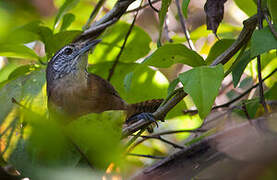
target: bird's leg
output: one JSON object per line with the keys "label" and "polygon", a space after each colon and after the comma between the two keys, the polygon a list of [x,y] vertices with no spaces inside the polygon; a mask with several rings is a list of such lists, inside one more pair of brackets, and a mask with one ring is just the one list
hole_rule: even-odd
{"label": "bird's leg", "polygon": [[136,114],[127,119],[126,122],[127,124],[131,124],[138,121],[142,119],[144,119],[151,122],[151,123],[155,123],[158,128],[158,124],[155,118],[152,113],[144,112],[142,113]]}

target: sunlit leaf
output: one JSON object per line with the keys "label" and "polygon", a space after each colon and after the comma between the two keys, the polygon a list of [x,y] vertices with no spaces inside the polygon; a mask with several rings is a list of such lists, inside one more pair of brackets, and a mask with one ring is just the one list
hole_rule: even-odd
{"label": "sunlit leaf", "polygon": [[[235,36],[241,31],[241,27],[237,27],[229,24],[221,23],[222,24],[218,27],[217,32],[218,37],[220,38],[224,37],[224,39],[226,35],[230,36],[232,36],[228,38],[233,38]],[[200,38],[207,37],[212,32],[205,30],[207,29],[206,25],[202,25],[190,33],[191,36],[190,36],[192,40],[196,40]]]}
{"label": "sunlit leaf", "polygon": [[[90,63],[100,63],[108,61],[114,61],[116,58],[124,41],[126,35],[130,25],[122,22],[119,22],[114,26],[109,29],[102,38],[102,42],[98,45],[96,47],[93,54],[90,58]],[[147,33],[140,28],[135,25],[126,43],[126,45],[120,57],[119,61],[128,63],[129,62],[133,62],[137,60],[142,57],[146,56],[150,50],[149,46],[151,39]]]}
{"label": "sunlit leaf", "polygon": [[63,18],[61,28],[60,26],[60,31],[63,31],[67,29],[75,19],[75,15],[71,13],[66,13],[68,14],[65,14]]}
{"label": "sunlit leaf", "polygon": [[147,65],[164,68],[169,67],[174,64],[179,63],[185,64],[194,67],[204,65],[205,65],[205,63],[202,57],[196,52],[187,48],[185,45],[179,44],[167,44],[157,49],[152,55],[145,59],[144,64]]}
{"label": "sunlit leaf", "polygon": [[38,70],[40,67],[37,65],[29,64],[31,65],[27,65],[21,66],[16,69],[9,75],[8,80],[12,80],[24,75],[35,70]]}
{"label": "sunlit leaf", "polygon": [[14,105],[12,102],[12,98],[18,99],[17,100],[21,98],[21,90],[22,86],[21,83],[22,79],[18,79],[14,81],[13,81],[0,89],[0,104],[1,108],[0,115],[0,124],[3,122],[6,117],[10,112],[14,106]]}
{"label": "sunlit leaf", "polygon": [[0,56],[10,57],[17,58],[22,58],[26,59],[37,60],[39,58],[35,52],[31,49],[23,45],[15,44],[0,44]]}
{"label": "sunlit leaf", "polygon": [[276,49],[277,47],[277,40],[273,35],[270,30],[269,27],[266,27],[260,30],[255,30],[251,38],[251,52],[250,50],[251,58],[252,58],[257,56],[272,49]]}
{"label": "sunlit leaf", "polygon": [[66,130],[69,135],[74,142],[83,150],[94,167],[103,169],[107,167],[112,161],[117,164],[121,161],[121,147],[120,143],[122,127],[123,122],[125,117],[122,111],[107,111],[100,114],[93,113],[82,117],[68,125]]}
{"label": "sunlit leaf", "polygon": [[[134,63],[119,63],[116,67],[114,74],[111,79],[111,83],[119,93],[121,97],[129,103],[134,103],[139,102],[144,100],[155,99],[159,99],[165,97],[167,89],[168,83],[167,79],[163,75],[157,71],[152,70],[151,68]],[[108,62],[106,63],[100,63],[90,66],[88,70],[104,78],[108,77],[109,70],[112,66],[112,62]],[[123,83],[126,75],[131,72],[133,72],[132,78],[132,82],[129,91],[126,91]]]}
{"label": "sunlit leaf", "polygon": [[189,94],[192,98],[199,112],[199,114],[201,118],[205,118],[209,113],[211,109],[215,99],[218,94],[221,83],[224,77],[223,66],[219,65],[215,67],[205,67],[207,66],[196,67],[179,75],[179,78],[183,85],[184,91]]}
{"label": "sunlit leaf", "polygon": [[11,59],[5,66],[0,69],[0,83],[8,79],[9,74],[13,72],[11,71],[13,71],[18,67],[21,65],[17,63],[17,60],[12,61]]}
{"label": "sunlit leaf", "polygon": [[235,2],[239,8],[243,11],[249,16],[251,16],[257,13],[257,7],[255,3],[251,0],[235,0]]}
{"label": "sunlit leaf", "polygon": [[17,44],[23,44],[31,42],[36,40],[40,40],[40,36],[37,32],[36,30],[40,27],[41,21],[33,21],[33,22],[26,24],[22,26],[18,27],[14,30],[10,32],[11,33],[7,35],[5,39],[4,37],[4,42],[8,43]]}
{"label": "sunlit leaf", "polygon": [[61,7],[60,7],[57,15],[54,22],[54,28],[58,22],[63,16],[64,14],[73,8],[78,4],[79,0],[65,0],[65,1]]}

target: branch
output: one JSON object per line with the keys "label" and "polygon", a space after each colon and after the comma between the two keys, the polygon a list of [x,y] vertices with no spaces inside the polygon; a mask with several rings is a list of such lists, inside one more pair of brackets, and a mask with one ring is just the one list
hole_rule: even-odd
{"label": "branch", "polygon": [[107,13],[98,21],[95,22],[86,30],[78,37],[74,40],[74,42],[78,41],[82,41],[90,39],[94,39],[98,37],[105,29],[119,20],[120,18],[125,12],[130,4],[136,0],[118,0],[112,9]]}
{"label": "branch", "polygon": [[233,44],[223,53],[215,59],[211,65],[212,66],[219,64],[224,64],[228,62],[228,60],[230,60],[232,56],[236,54],[250,39],[256,27],[257,23],[257,15],[254,15],[243,22],[244,26],[239,36]]}
{"label": "branch", "polygon": [[159,13],[159,10],[155,8],[152,4],[151,0],[148,0],[148,3],[153,10],[158,13]]}
{"label": "branch", "polygon": [[[265,101],[264,94],[262,78],[261,70],[262,72],[261,63],[261,57],[259,54],[257,57],[257,63],[258,75],[259,87],[260,103],[263,106],[265,113],[268,113],[268,109]],[[258,28],[260,31],[263,27],[263,16],[264,18],[262,10],[261,0],[258,0],[257,3],[258,19]]]}
{"label": "branch", "polygon": [[87,22],[84,26],[83,28],[84,30],[89,28],[89,26],[91,23],[96,17],[103,4],[104,4],[106,0],[99,0],[99,1],[96,5],[89,18]]}
{"label": "branch", "polygon": [[194,130],[173,130],[165,131],[158,133],[153,134],[148,136],[141,136],[143,139],[140,140],[135,143],[130,147],[129,146],[128,152],[132,151],[135,147],[147,140],[153,138],[158,139],[163,135],[167,135],[181,133],[193,133],[206,132],[206,130],[198,129]]}
{"label": "branch", "polygon": [[[146,168],[134,176],[129,179],[136,179],[134,180],[147,179],[192,179],[208,167],[223,159],[230,160],[230,155],[235,157],[240,155],[245,149],[247,147],[246,142],[253,143],[254,148],[250,151],[257,153],[257,156],[253,155],[255,157],[259,156],[262,152],[266,154],[271,148],[267,147],[272,143],[274,145],[277,139],[276,134],[269,129],[271,120],[274,120],[277,114],[272,114],[270,120],[266,121],[266,119],[262,117],[251,121],[251,125],[248,121],[234,125],[216,133],[190,146],[171,155],[149,167]],[[262,147],[264,151],[259,151],[258,146],[254,144],[262,145],[261,143],[265,143]],[[239,134],[245,136],[242,138],[237,138]],[[253,161],[250,161],[249,157],[244,157],[253,164]],[[275,153],[277,149],[273,149],[271,153]],[[235,151],[239,149],[242,151]]]}
{"label": "branch", "polygon": [[161,156],[157,156],[147,155],[139,154],[129,153],[126,155],[133,156],[142,157],[146,158],[157,159],[163,159],[166,157]]}
{"label": "branch", "polygon": [[[256,27],[257,21],[257,16],[255,15],[244,21],[244,26],[237,40],[232,44],[230,48],[229,48],[212,63],[211,66],[214,66],[220,63],[224,64],[228,62],[232,57],[235,53],[239,51],[241,47],[250,40],[252,34]],[[153,114],[156,119],[164,119],[167,113],[187,95],[188,94],[183,91],[178,91],[174,97],[163,105],[158,108]],[[123,129],[122,134],[122,138],[124,138],[141,129],[142,128],[147,126],[151,124],[152,123],[144,119],[138,121]]]}
{"label": "branch", "polygon": [[[162,106],[159,107],[153,114],[153,116],[157,119],[164,119],[164,118],[169,111],[184,98],[187,94],[183,91],[179,91],[172,99],[167,102]],[[146,127],[152,123],[152,122],[149,121],[144,119],[142,119],[138,121],[123,129],[122,136],[122,138],[124,138],[130,135],[140,129]]]}

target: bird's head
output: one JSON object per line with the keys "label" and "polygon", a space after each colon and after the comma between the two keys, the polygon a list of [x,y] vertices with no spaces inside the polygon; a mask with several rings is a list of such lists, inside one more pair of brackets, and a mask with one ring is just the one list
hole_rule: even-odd
{"label": "bird's head", "polygon": [[56,53],[52,58],[48,64],[46,72],[47,72],[47,80],[51,79],[52,80],[62,78],[70,74],[73,74],[79,71],[85,71],[87,66],[88,52],[89,50],[93,50],[95,47],[101,40],[92,40],[94,41],[90,41],[83,43],[73,43],[65,46],[58,51]]}

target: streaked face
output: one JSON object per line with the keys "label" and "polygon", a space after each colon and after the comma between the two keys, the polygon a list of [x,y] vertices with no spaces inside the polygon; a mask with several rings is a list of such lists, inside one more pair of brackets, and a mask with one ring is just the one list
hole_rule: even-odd
{"label": "streaked face", "polygon": [[86,43],[79,44],[75,43],[67,45],[60,49],[52,58],[48,64],[47,71],[47,75],[48,77],[51,70],[51,76],[54,80],[55,79],[61,78],[71,73],[75,73],[78,69],[85,70],[85,69],[87,65],[87,55],[89,50],[93,50],[96,45],[101,41],[99,40],[93,40],[93,41]]}

